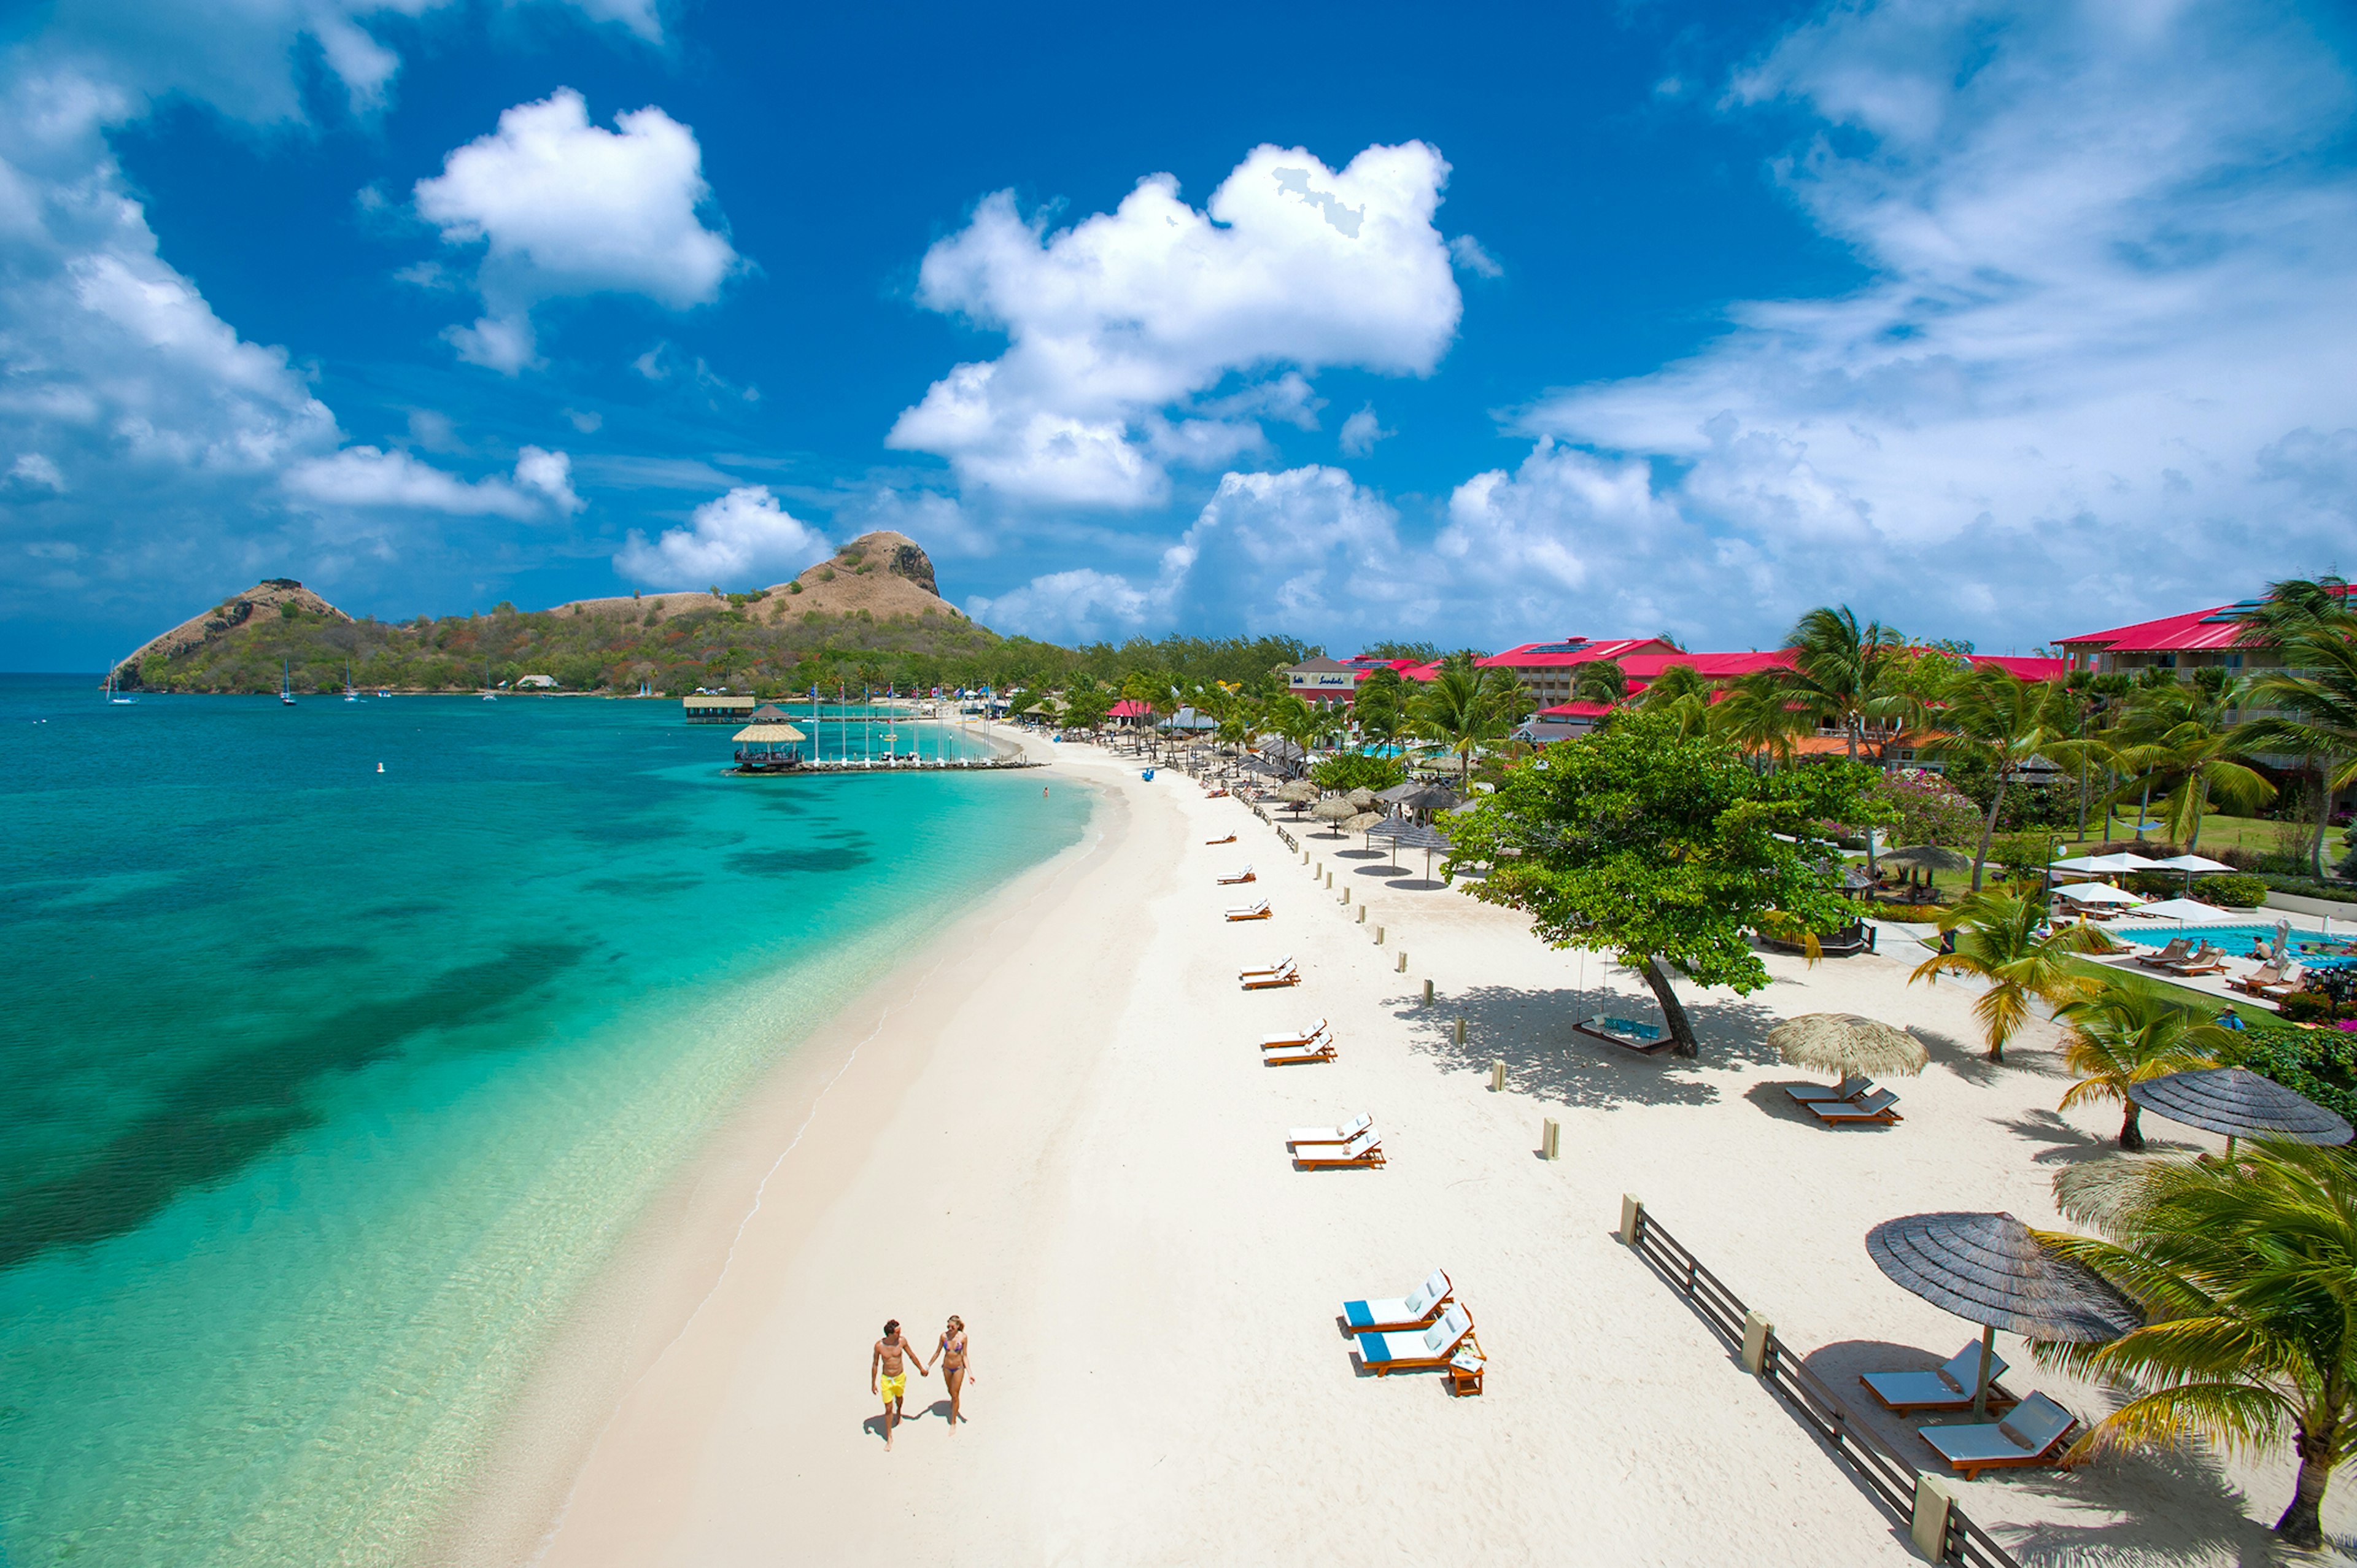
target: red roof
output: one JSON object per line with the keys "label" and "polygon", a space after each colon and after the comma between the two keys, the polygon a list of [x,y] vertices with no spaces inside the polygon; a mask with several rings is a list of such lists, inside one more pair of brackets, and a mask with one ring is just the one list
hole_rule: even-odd
{"label": "red roof", "polygon": [[1151,704],[1141,700],[1125,699],[1113,706],[1109,711],[1109,716],[1116,718],[1135,718],[1150,716],[1153,711]]}
{"label": "red roof", "polygon": [[1524,644],[1477,660],[1479,667],[1526,669],[1567,667],[1609,659],[1625,660],[1628,656],[1666,650],[1670,645],[1659,637],[1594,641],[1583,639],[1565,639],[1551,642]]}
{"label": "red roof", "polygon": [[2149,652],[2222,649],[2234,645],[2244,628],[2239,619],[2225,618],[2225,613],[2239,607],[2228,605],[2057,640],[2057,646],[2088,651]]}
{"label": "red roof", "polygon": [[2060,681],[2069,672],[2069,660],[2059,658],[2001,656],[1986,656],[1975,654],[1968,659],[1975,668],[1997,668],[2026,681],[2037,682]]}
{"label": "red roof", "polygon": [[1793,660],[1792,650],[1729,653],[1703,653],[1672,652],[1641,654],[1620,660],[1622,669],[1634,683],[1651,683],[1672,667],[1681,665],[1691,667],[1702,677],[1715,681],[1727,680],[1770,669],[1792,667]]}
{"label": "red roof", "polygon": [[1541,719],[1565,720],[1574,718],[1598,718],[1611,711],[1610,705],[1595,702],[1575,701],[1551,706],[1538,711],[1534,716]]}

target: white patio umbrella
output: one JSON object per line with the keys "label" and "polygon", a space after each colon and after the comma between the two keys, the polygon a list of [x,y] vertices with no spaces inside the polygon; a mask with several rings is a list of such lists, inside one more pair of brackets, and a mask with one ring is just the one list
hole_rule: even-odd
{"label": "white patio umbrella", "polygon": [[2173,898],[2140,906],[2135,912],[2137,919],[2167,920],[2186,923],[2195,922],[2214,923],[2222,918],[2223,912],[2217,907],[2184,898]]}
{"label": "white patio umbrella", "polygon": [[2133,893],[2102,883],[2090,883],[2060,886],[2055,889],[2056,896],[2077,904],[2129,907],[2141,905],[2146,901]]}
{"label": "white patio umbrella", "polygon": [[2192,853],[2154,861],[2153,867],[2179,870],[2186,873],[2184,889],[2189,894],[2192,876],[2197,874],[2230,873],[2233,867]]}
{"label": "white patio umbrella", "polygon": [[2084,855],[2051,862],[2050,870],[2074,872],[2091,875],[2128,874],[2154,869],[2163,863],[2127,854],[2107,855]]}

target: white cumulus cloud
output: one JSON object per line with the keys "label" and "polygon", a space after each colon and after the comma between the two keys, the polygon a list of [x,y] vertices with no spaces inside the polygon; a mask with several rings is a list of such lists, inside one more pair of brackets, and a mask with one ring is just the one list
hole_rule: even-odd
{"label": "white cumulus cloud", "polygon": [[511,479],[491,477],[469,482],[403,452],[360,445],[296,464],[286,470],[282,480],[289,494],[307,504],[360,509],[404,509],[458,516],[499,516],[519,521],[574,513],[584,504],[571,489],[569,456],[528,446],[522,449]]}
{"label": "white cumulus cloud", "polygon": [[1383,427],[1371,403],[1346,418],[1338,434],[1338,444],[1344,456],[1362,456],[1372,452],[1376,445],[1397,433]]}
{"label": "white cumulus cloud", "polygon": [[653,586],[676,589],[756,585],[789,577],[828,553],[829,543],[819,531],[787,513],[766,486],[746,486],[696,507],[687,527],[665,530],[654,542],[634,529],[615,558],[616,568],[627,577]]}
{"label": "white cumulus cloud", "polygon": [[[1433,223],[1449,167],[1433,147],[1411,143],[1366,148],[1338,172],[1300,148],[1255,147],[1199,210],[1186,204],[1168,174],[1144,178],[1117,209],[1050,233],[1041,218],[1026,220],[1006,191],[985,199],[965,228],[931,247],[920,269],[920,301],[1007,335],[1008,349],[996,360],[957,365],[893,425],[888,445],[947,456],[962,482],[1031,501],[1135,509],[1163,498],[1169,462],[1218,466],[1262,445],[1260,417],[1310,418],[1306,372],[1340,365],[1413,376],[1430,373],[1453,338],[1462,308],[1447,242]],[[1283,385],[1289,408],[1254,407],[1263,385]],[[1242,376],[1246,390],[1213,403],[1200,402],[1229,378]]]}
{"label": "white cumulus cloud", "polygon": [[451,245],[484,248],[475,278],[486,312],[477,322],[447,334],[463,359],[511,375],[533,362],[537,350],[532,309],[544,299],[611,293],[640,295],[675,311],[712,302],[741,261],[726,237],[700,216],[711,197],[694,132],[652,105],[618,115],[612,132],[590,124],[583,96],[569,88],[502,112],[497,130],[448,154],[441,175],[416,182],[415,209]]}

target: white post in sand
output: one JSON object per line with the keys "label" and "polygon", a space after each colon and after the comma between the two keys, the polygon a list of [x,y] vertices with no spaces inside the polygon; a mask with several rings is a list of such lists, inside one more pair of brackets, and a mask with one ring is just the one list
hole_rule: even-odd
{"label": "white post in sand", "polygon": [[1407,956],[1405,950],[1401,950],[1398,954],[1397,972],[1405,973],[1407,969]]}
{"label": "white post in sand", "polygon": [[1758,1376],[1764,1373],[1768,1341],[1773,1326],[1758,1310],[1749,1310],[1746,1315],[1740,1354],[1741,1362],[1747,1371]]}
{"label": "white post in sand", "polygon": [[1542,1158],[1552,1161],[1559,1158],[1560,1126],[1558,1122],[1553,1119],[1544,1119],[1542,1127],[1541,1154]]}
{"label": "white post in sand", "polygon": [[1467,1032],[1465,1019],[1460,1015],[1454,1020],[1453,1028],[1453,1043],[1460,1047],[1466,1043]]}
{"label": "white post in sand", "polygon": [[1501,1059],[1493,1058],[1491,1065],[1490,1088],[1492,1092],[1502,1092],[1506,1085],[1506,1063]]}
{"label": "white post in sand", "polygon": [[1423,1004],[1427,1006],[1431,1004],[1434,999],[1433,989],[1433,983],[1427,978],[1423,983]]}
{"label": "white post in sand", "polygon": [[1634,1195],[1623,1193],[1621,1203],[1621,1213],[1619,1235],[1623,1244],[1632,1247],[1636,1245],[1643,1212],[1643,1205]]}

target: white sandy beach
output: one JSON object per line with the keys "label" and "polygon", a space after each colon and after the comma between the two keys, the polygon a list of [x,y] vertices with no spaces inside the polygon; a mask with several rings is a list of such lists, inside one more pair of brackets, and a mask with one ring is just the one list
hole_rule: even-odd
{"label": "white sandy beach", "polygon": [[[737,1565],[786,1561],[1111,1563],[1538,1561],[1608,1563],[1895,1563],[1920,1560],[1846,1471],[1614,1234],[1622,1192],[1633,1193],[1864,1413],[1859,1369],[1936,1364],[1977,1331],[1885,1281],[1862,1246],[1871,1224],[1924,1208],[2007,1209],[2034,1224],[2057,1223],[2047,1185],[2057,1164],[2104,1155],[2118,1119],[2107,1107],[2059,1115],[2053,1030],[2039,1024],[1996,1069],[1981,1062],[1962,986],[1907,987],[1910,956],[1768,961],[1779,983],[1749,998],[1688,992],[1706,1046],[1699,1064],[1635,1058],[1571,1031],[1612,992],[1651,1007],[1602,958],[1544,950],[1519,918],[1452,892],[1393,886],[1352,841],[1304,837],[1314,857],[1372,906],[1364,926],[1242,805],[1084,746],[1057,746],[1053,770],[998,781],[1104,791],[1089,837],[946,930],[940,945],[822,1032],[732,1125],[625,1251],[526,1400],[447,1555],[466,1563]],[[2257,1563],[2291,1481],[2287,1457],[2242,1467],[2191,1455],[1958,1483],[1965,1509],[2026,1562]],[[1828,1132],[1796,1113],[1762,1034],[1779,1015],[1854,1010],[1917,1029],[1934,1054],[1889,1130]],[[1400,1294],[1437,1264],[1450,1271],[1491,1359],[1484,1395],[1455,1400],[1435,1376],[1360,1377],[1337,1317],[1344,1297]],[[952,1311],[973,1333],[965,1427],[948,1427],[940,1378],[910,1380],[910,1422],[886,1453],[866,1362],[883,1319],[898,1316],[926,1353]],[[1286,1128],[1374,1114],[1390,1163],[1383,1170],[1298,1173],[1286,1156]],[[1252,1042],[1324,1015],[1337,1027],[1339,1062],[1268,1069]],[[2004,1336],[2013,1389],[2042,1388],[2084,1415],[2107,1409],[2104,1394],[2040,1370]],[[1234,972],[1291,952],[1302,964],[1299,988],[1244,994]],[[1877,1423],[1920,1468],[1938,1462],[1901,1422]],[[2357,1534],[2348,1486],[2329,1499],[2327,1530]],[[1275,918],[1230,926],[1222,908],[1266,896]],[[1563,1122],[1561,1160],[1537,1158],[1541,1118]],[[2147,1120],[2157,1146],[2213,1140]],[[1212,885],[1249,861],[1261,875],[1249,889]],[[1508,1090],[1488,1090],[1490,1059],[1509,1063]]]}

